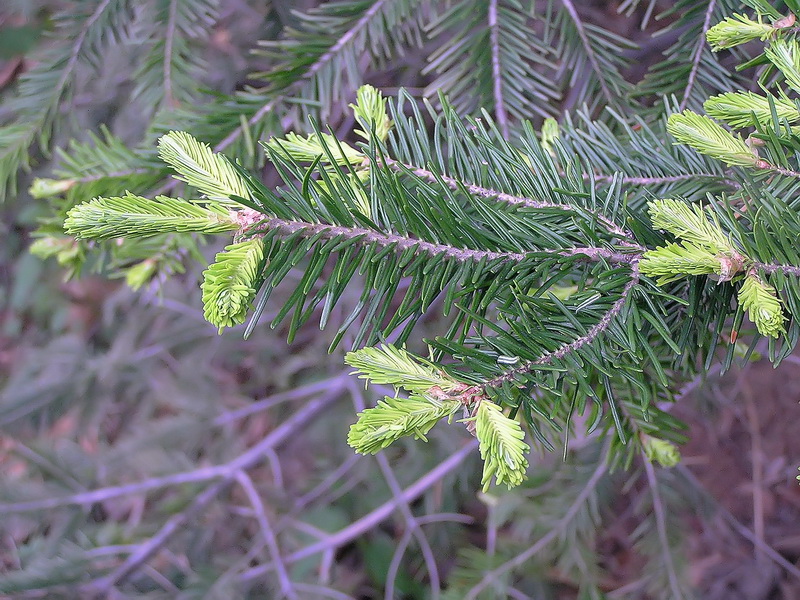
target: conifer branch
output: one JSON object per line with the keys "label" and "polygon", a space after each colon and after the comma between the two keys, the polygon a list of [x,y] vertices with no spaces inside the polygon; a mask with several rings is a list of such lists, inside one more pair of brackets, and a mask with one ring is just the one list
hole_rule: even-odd
{"label": "conifer branch", "polygon": [[[301,86],[309,81],[363,30],[378,15],[385,5],[394,0],[377,0],[353,26],[349,29],[323,54],[307,68],[304,74],[285,89],[266,103],[247,120],[248,126],[253,126],[258,123]],[[239,126],[217,144],[214,149],[217,151],[221,151],[233,144],[243,133],[243,127]]]}
{"label": "conifer branch", "polygon": [[526,362],[482,383],[478,389],[485,391],[488,388],[499,387],[506,383],[514,382],[519,376],[535,371],[538,367],[551,364],[554,360],[559,360],[593,342],[612,324],[615,318],[624,308],[634,287],[639,284],[640,276],[637,262],[632,262],[630,278],[623,288],[619,297],[597,323],[590,328],[586,334],[564,345],[553,351],[544,354],[536,360]]}
{"label": "conifer branch", "polygon": [[617,99],[608,87],[604,78],[606,74],[604,69],[601,67],[587,34],[582,20],[572,0],[561,0],[561,2],[574,25],[588,59],[597,77],[599,85],[607,102],[610,106],[617,106]]}
{"label": "conifer branch", "polygon": [[563,534],[565,528],[573,521],[584,506],[589,497],[595,492],[598,485],[608,470],[604,461],[600,461],[598,465],[581,491],[569,505],[563,517],[551,527],[548,533],[539,539],[535,543],[512,559],[487,572],[479,582],[470,589],[464,600],[477,600],[481,592],[500,577],[511,570],[524,564]]}
{"label": "conifer branch", "polygon": [[175,102],[173,91],[172,73],[173,47],[176,30],[177,6],[179,0],[170,0],[169,8],[164,40],[165,40],[163,64],[164,80],[164,103],[168,106],[173,106]]}
{"label": "conifer branch", "polygon": [[397,251],[412,249],[417,254],[426,254],[430,256],[440,256],[461,262],[483,260],[509,262],[521,262],[534,255],[546,254],[565,257],[583,257],[590,262],[606,261],[612,264],[630,264],[636,260],[636,255],[597,247],[579,247],[556,250],[541,250],[524,253],[514,252],[503,252],[456,247],[445,244],[440,244],[389,233],[380,233],[370,229],[355,227],[348,227],[273,218],[264,221],[249,231],[250,235],[260,235],[272,230],[277,230],[283,235],[298,234],[305,238],[324,239],[328,240],[337,238],[355,240],[364,245],[374,245],[380,247],[392,247]]}
{"label": "conifer branch", "polygon": [[508,204],[527,208],[540,209],[549,208],[572,212],[581,212],[590,216],[604,226],[612,235],[632,239],[632,234],[618,226],[609,219],[595,211],[567,204],[562,204],[517,196],[473,184],[466,183],[452,177],[444,175],[438,175],[425,169],[405,164],[389,159],[382,160],[386,165],[399,172],[407,171],[414,175],[432,183],[442,183],[450,189],[455,191],[463,189],[473,195],[489,199],[493,199]]}
{"label": "conifer branch", "polygon": [[682,596],[672,555],[669,545],[665,512],[664,507],[659,489],[655,470],[652,463],[643,452],[642,459],[653,503],[653,511],[660,545],[672,597],[676,599]]}
{"label": "conifer branch", "polygon": [[691,69],[682,96],[679,106],[679,111],[683,111],[686,107],[692,90],[696,82],[697,76],[706,42],[706,35],[711,25],[711,19],[716,8],[717,0],[709,0],[708,8],[705,13],[701,34],[697,40],[697,45],[691,57]]}
{"label": "conifer branch", "polygon": [[757,269],[763,271],[768,274],[779,272],[800,277],[800,267],[792,265],[759,262],[757,261],[753,261],[752,266]]}
{"label": "conifer branch", "polygon": [[[688,174],[654,177],[646,177],[622,176],[618,178],[623,184],[642,186],[654,186],[687,181],[692,181],[698,179],[710,179],[717,180],[735,189],[740,189],[742,184],[732,179],[726,178],[716,174],[710,173],[692,173]],[[600,182],[607,183],[611,183],[617,178],[615,175],[599,174],[584,174],[583,177],[586,181],[593,179]]]}
{"label": "conifer branch", "polygon": [[500,35],[498,21],[498,0],[490,0],[488,10],[488,22],[490,34],[490,40],[493,84],[493,91],[496,121],[504,138],[508,139],[509,135],[508,122],[508,117],[506,112],[503,94],[503,87],[500,52]]}

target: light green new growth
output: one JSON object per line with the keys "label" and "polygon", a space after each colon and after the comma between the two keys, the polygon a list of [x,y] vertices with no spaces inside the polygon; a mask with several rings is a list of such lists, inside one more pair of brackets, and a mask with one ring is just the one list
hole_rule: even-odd
{"label": "light green new growth", "polygon": [[525,480],[528,462],[524,455],[530,450],[524,439],[524,434],[518,422],[506,416],[498,405],[488,400],[484,400],[478,405],[474,419],[476,436],[479,441],[480,454],[484,462],[482,481],[483,491],[487,490],[494,475],[498,485],[504,483],[510,488],[519,485]]}
{"label": "light green new growth", "polygon": [[[375,407],[362,412],[350,431],[348,443],[360,453],[375,453],[401,437],[412,435],[423,439],[425,435],[437,421],[446,416],[450,416],[469,399],[463,395],[468,392],[468,386],[449,378],[430,362],[390,345],[385,345],[380,348],[366,348],[346,354],[345,361],[360,371],[360,377],[379,384],[388,384],[411,392],[410,399],[386,398]],[[477,400],[474,416],[466,420],[473,424],[484,463],[482,487],[487,490],[494,475],[498,484],[505,483],[509,488],[518,485],[524,480],[528,463],[525,455],[530,448],[524,441],[524,434],[518,422],[505,416],[500,407],[486,398]],[[462,394],[452,400],[446,396],[447,392]]]}
{"label": "light green new growth", "polygon": [[373,408],[369,408],[359,413],[357,422],[351,426],[347,440],[349,445],[361,454],[374,454],[387,447],[399,438],[412,435],[417,439],[427,441],[425,436],[436,423],[443,418],[452,416],[462,405],[459,400],[449,400],[437,403],[431,402],[427,397],[413,395],[409,398],[386,397]]}
{"label": "light green new growth", "polygon": [[341,173],[333,172],[329,173],[331,185],[326,181],[321,179],[315,182],[319,187],[330,195],[341,195],[336,191],[337,186],[345,186],[348,190],[348,195],[354,197],[356,207],[361,214],[371,218],[371,211],[370,200],[364,189],[363,184],[369,180],[369,171],[365,169],[356,169],[353,174],[349,173]]}
{"label": "light green new growth", "polygon": [[239,226],[233,220],[227,210],[216,204],[199,206],[182,199],[159,196],[153,200],[128,193],[121,197],[97,198],[74,207],[68,212],[64,224],[65,232],[78,238],[101,240],[124,237],[142,237],[173,232],[193,232],[213,234],[236,230]]}
{"label": "light green new growth", "polygon": [[776,29],[770,25],[763,23],[759,17],[759,21],[754,21],[744,15],[734,14],[709,29],[706,33],[706,37],[714,52],[733,47],[756,39],[765,40],[775,33]]}
{"label": "light green new growth", "polygon": [[125,274],[126,284],[135,291],[139,289],[151,280],[158,271],[158,262],[152,258],[148,258],[126,269]]}
{"label": "light green new growth", "polygon": [[78,272],[83,260],[83,252],[80,244],[74,238],[63,237],[47,236],[35,240],[30,247],[29,250],[33,255],[43,259],[53,257],[58,261],[59,265],[68,269],[66,278],[70,278]]}
{"label": "light green new growth", "polygon": [[765,55],[781,72],[784,76],[787,84],[796,92],[800,92],[800,43],[794,39],[788,39],[780,38],[775,40],[772,44],[765,48]]}
{"label": "light green new growth", "polygon": [[229,204],[231,195],[249,199],[249,191],[241,176],[224,156],[213,152],[210,147],[184,132],[173,131],[161,137],[158,142],[159,156],[177,172],[176,178],[187,183],[212,200]]}
{"label": "light green new growth", "polygon": [[778,97],[771,95],[764,96],[751,92],[739,92],[737,93],[726,93],[709,98],[704,104],[704,108],[708,116],[722,121],[733,127],[738,128],[760,125],[773,127],[773,107],[779,121],[787,121],[792,124],[800,121],[800,113],[795,103],[784,95]]}
{"label": "light green new growth", "polygon": [[708,248],[713,254],[726,253],[732,256],[736,251],[728,237],[723,231],[715,215],[698,205],[691,205],[683,201],[672,199],[660,199],[648,203],[648,209],[654,228],[665,230],[684,241],[697,246]]}
{"label": "light green new growth", "polygon": [[675,466],[680,463],[681,457],[680,452],[676,446],[670,442],[657,438],[646,435],[644,435],[642,440],[645,453],[648,460],[652,462],[656,462],[663,467],[670,468]]}
{"label": "light green new growth", "polygon": [[332,136],[328,134],[310,134],[306,138],[291,132],[283,138],[272,137],[267,143],[261,142],[264,147],[275,152],[279,155],[288,155],[293,161],[309,163],[319,159],[321,163],[326,164],[334,163],[340,166],[349,164],[355,166],[361,164],[365,158],[362,153],[344,142],[339,142]]}
{"label": "light green new growth", "polygon": [[437,387],[446,393],[463,387],[463,385],[449,377],[429,361],[389,344],[385,344],[380,347],[367,347],[346,354],[345,362],[359,371],[359,378],[378,384],[388,384],[413,394],[426,395],[433,388]]}
{"label": "light green new growth", "polygon": [[704,154],[720,160],[731,166],[744,166],[755,167],[759,159],[745,143],[739,135],[732,134],[710,118],[700,115],[689,110],[683,112],[670,115],[668,122],[668,132],[675,137],[678,143],[686,144]]}
{"label": "light green new growth", "polygon": [[364,85],[357,90],[357,103],[348,105],[353,109],[356,120],[365,129],[354,132],[369,141],[370,137],[369,131],[373,131],[379,141],[385,141],[393,124],[388,115],[387,108],[387,101],[377,89],[369,85]]}
{"label": "light green new growth", "polygon": [[62,193],[72,188],[77,182],[72,179],[66,179],[62,180],[45,178],[35,178],[29,189],[30,196],[36,199],[48,198]]}
{"label": "light green new growth", "polygon": [[706,247],[684,242],[680,244],[672,243],[645,253],[639,264],[641,273],[647,276],[656,278],[657,285],[662,285],[678,279],[686,275],[696,275],[721,274],[722,264],[717,256]]}
{"label": "light green new growth", "polygon": [[775,288],[761,281],[759,277],[751,273],[745,279],[738,293],[738,300],[743,309],[747,311],[749,319],[754,323],[761,334],[770,337],[776,338],[785,332],[784,324],[785,320],[780,300],[776,293]]}
{"label": "light green new growth", "polygon": [[257,237],[240,243],[230,245],[216,255],[215,260],[203,273],[204,280],[201,286],[204,318],[217,327],[220,334],[225,327],[231,327],[244,322],[256,293],[256,281],[264,255],[263,241]]}
{"label": "light green new growth", "polygon": [[553,143],[559,138],[559,126],[557,121],[552,118],[548,118],[543,121],[541,132],[541,147],[551,155],[554,155]]}

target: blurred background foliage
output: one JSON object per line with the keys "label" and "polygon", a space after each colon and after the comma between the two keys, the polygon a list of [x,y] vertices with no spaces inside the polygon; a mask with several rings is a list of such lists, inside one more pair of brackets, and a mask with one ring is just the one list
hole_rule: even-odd
{"label": "blurred background foliage", "polygon": [[[466,598],[478,583],[488,583],[480,598],[800,598],[800,501],[789,457],[799,455],[796,383],[774,379],[768,365],[755,362],[725,377],[689,383],[676,413],[693,428],[682,465],[671,472],[643,464],[627,472],[605,472],[597,438],[574,439],[566,461],[557,453],[534,457],[525,486],[480,494],[476,446],[460,428],[438,428],[427,445],[400,442],[378,457],[356,457],[343,441],[355,411],[376,402],[344,368],[341,355],[326,355],[333,333],[306,325],[290,347],[283,331],[260,326],[246,342],[234,331],[220,337],[199,311],[199,263],[171,253],[159,275],[134,294],[121,279],[103,279],[86,268],[82,278],[64,280],[64,268],[74,267],[68,252],[60,265],[28,254],[34,229],[51,226],[64,205],[120,184],[151,190],[164,185],[164,172],[150,163],[156,134],[177,125],[259,166],[253,139],[291,127],[305,128],[308,113],[321,114],[336,129],[351,130],[344,109],[362,79],[391,93],[403,85],[419,96],[444,89],[464,113],[491,106],[491,63],[485,55],[488,30],[474,9],[489,2],[453,1],[433,19],[424,2],[393,0],[332,2],[316,13],[317,1],[271,2],[260,0],[122,1],[4,0],[0,13],[0,185],[4,190],[0,266],[0,596],[11,598]],[[526,34],[555,39],[563,61],[527,70],[522,84],[510,70],[507,119],[540,118],[583,106],[591,113],[605,98],[623,114],[634,100],[674,92],[685,106],[697,106],[710,92],[739,85],[726,70],[735,59],[713,57],[699,40],[711,19],[739,4],[712,0],[534,3],[540,11],[556,11],[549,34],[520,16],[528,3],[504,0],[499,9],[511,16],[506,49],[519,62]],[[327,56],[367,12],[391,6],[384,23],[403,23],[384,47],[369,37],[329,62]],[[60,200],[33,199],[26,191],[35,176],[51,177],[54,171],[83,179]],[[98,33],[85,25],[102,3],[118,9]],[[342,322],[359,300],[356,289],[334,309]],[[130,164],[125,148],[134,148],[137,172],[116,173],[114,158]],[[441,327],[433,313],[421,326],[421,338]],[[216,249],[197,239],[196,252],[210,258]],[[689,89],[687,68],[695,73],[698,89]]]}

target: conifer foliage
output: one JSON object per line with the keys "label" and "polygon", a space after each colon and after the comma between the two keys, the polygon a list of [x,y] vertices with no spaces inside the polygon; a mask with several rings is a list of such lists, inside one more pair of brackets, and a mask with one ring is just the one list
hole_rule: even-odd
{"label": "conifer foliage", "polygon": [[[396,392],[360,411],[343,439],[360,454],[376,454],[406,436],[425,443],[434,428],[461,427],[477,439],[482,487],[522,485],[528,477],[531,448],[568,451],[575,432],[608,440],[579,500],[591,497],[607,468],[637,464],[675,466],[686,433],[670,409],[680,382],[718,361],[726,368],[765,339],[775,365],[793,351],[800,335],[800,215],[800,82],[799,1],[680,1],[670,8],[664,33],[678,40],[641,81],[625,78],[635,45],[586,19],[578,2],[505,0],[339,0],[297,14],[280,39],[266,40],[258,50],[272,68],[253,77],[262,85],[227,97],[216,97],[194,113],[182,106],[203,95],[192,88],[191,48],[217,13],[211,0],[156,2],[162,18],[141,21],[126,3],[104,0],[85,20],[58,79],[36,111],[22,111],[0,134],[11,142],[0,158],[0,186],[11,190],[32,145],[47,151],[59,105],[70,91],[71,62],[89,60],[124,31],[165,29],[146,44],[137,92],[157,115],[142,144],[132,149],[109,133],[66,148],[58,173],[35,182],[30,193],[53,198],[54,214],[39,231],[34,253],[57,258],[74,273],[113,263],[138,288],[214,235],[224,247],[205,270],[198,299],[205,319],[221,332],[242,324],[245,337],[261,325],[285,325],[291,341],[310,320],[337,330],[331,347],[348,340],[346,363],[369,384]],[[424,56],[427,87],[386,93],[364,82],[362,64],[384,66],[411,50]],[[414,335],[420,321],[432,312],[445,316],[446,327],[429,340]],[[361,290],[357,304],[345,318],[332,318],[347,288]],[[739,62],[759,79],[754,89],[740,89],[731,69]],[[19,86],[23,96],[46,75],[33,70]],[[639,3],[646,24],[656,3],[625,2],[633,13]],[[483,583],[471,581],[461,597],[478,597]],[[564,517],[563,526],[582,509],[576,504]],[[153,256],[141,256],[146,242]]]}
{"label": "conifer foliage", "polygon": [[[94,199],[69,210],[64,229],[81,240],[187,232],[215,233],[233,228],[237,242],[216,256],[203,281],[204,314],[220,330],[251,318],[249,328],[255,326],[271,292],[295,266],[304,271],[272,325],[290,317],[289,337],[323,305],[322,323],[349,281],[360,275],[365,291],[357,311],[365,313],[355,344],[368,344],[348,359],[367,378],[411,391],[410,399],[389,398],[362,413],[348,440],[359,452],[375,452],[405,434],[423,438],[438,420],[464,408],[464,424],[478,439],[485,464],[483,481],[517,485],[525,478],[527,450],[520,420],[547,446],[572,415],[590,411],[594,422],[613,429],[619,455],[641,444],[642,433],[629,414],[636,410],[648,415],[650,438],[675,439],[679,432],[658,429],[659,403],[671,396],[667,370],[691,372],[697,353],[707,358],[725,331],[725,317],[746,314],[759,334],[775,340],[771,347],[775,362],[792,349],[797,336],[795,278],[800,271],[794,247],[766,248],[761,240],[776,238],[759,214],[791,212],[791,206],[768,196],[738,206],[719,197],[698,205],[671,198],[648,201],[646,213],[624,201],[630,183],[617,173],[601,188],[591,176],[571,177],[558,136],[545,148],[533,128],[523,128],[518,139],[510,139],[491,121],[464,120],[443,95],[440,109],[430,108],[436,134],[430,139],[423,115],[404,110],[414,100],[402,92],[396,101],[388,101],[375,88],[363,86],[352,109],[362,141],[354,146],[318,129],[306,137],[293,133],[264,140],[262,150],[284,179],[281,186],[271,190],[246,171],[186,133],[172,131],[159,139],[160,156],[197,194],[195,201],[161,198],[151,202],[133,195]],[[784,145],[794,134],[787,117],[779,118],[775,97],[730,92],[708,100],[719,120],[741,124],[749,105],[770,107],[750,112],[756,130],[748,143],[709,117],[687,110],[670,115],[667,128],[676,140],[735,170],[725,175],[743,189],[764,173],[793,178]],[[758,13],[755,23],[739,15],[712,27],[707,34],[716,51],[757,38],[767,40],[764,56],[785,79],[788,91],[777,83],[786,116],[800,48],[779,21],[764,30],[768,14]],[[424,362],[429,381],[423,386],[416,379],[421,360],[390,344],[380,350],[369,346],[399,331],[398,344],[406,343],[416,322],[438,297],[454,323],[448,334],[430,342],[435,362]],[[734,309],[716,304],[715,327],[703,332],[686,331],[697,303],[716,302],[731,288],[738,290]],[[410,281],[398,306],[393,303],[401,279]],[[756,140],[772,151],[759,155]],[[665,294],[655,287],[678,283]]]}

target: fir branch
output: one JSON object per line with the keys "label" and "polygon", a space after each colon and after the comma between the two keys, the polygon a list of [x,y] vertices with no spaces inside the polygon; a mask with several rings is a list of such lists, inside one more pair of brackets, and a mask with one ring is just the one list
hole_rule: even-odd
{"label": "fir branch", "polygon": [[679,106],[679,111],[683,111],[687,106],[692,90],[695,84],[702,59],[703,51],[705,47],[707,31],[710,29],[712,16],[716,8],[717,0],[709,0],[707,9],[704,18],[701,31],[701,35],[697,38],[696,47],[692,54],[690,62],[691,67],[685,88],[684,89]]}
{"label": "fir branch", "polygon": [[227,246],[224,251],[217,254],[214,261],[203,274],[202,297],[205,319],[217,327],[220,334],[225,327],[232,327],[245,321],[257,291],[257,280],[264,256],[264,245],[260,239],[255,238]]}
{"label": "fir branch", "polygon": [[773,121],[773,107],[779,122],[787,121],[793,123],[800,121],[800,111],[794,102],[784,95],[777,97],[770,94],[764,95],[748,92],[739,92],[737,93],[727,93],[712,97],[705,101],[704,108],[707,114],[711,117],[722,121],[736,128],[748,127],[760,125],[766,127],[775,127],[778,123]]}
{"label": "fir branch", "polygon": [[498,21],[498,0],[490,0],[488,8],[488,23],[490,34],[490,40],[493,86],[493,90],[496,120],[504,137],[508,139],[509,135],[508,119],[503,94],[503,84],[500,51],[500,35]]}
{"label": "fir branch", "polygon": [[656,523],[657,532],[661,549],[661,553],[667,574],[671,592],[673,598],[677,599],[682,597],[681,588],[679,584],[671,550],[669,545],[665,512],[654,467],[648,457],[642,454],[644,468],[647,476],[648,485],[651,493],[653,504],[653,511]]}
{"label": "fir branch", "polygon": [[544,365],[548,365],[569,355],[594,342],[613,322],[616,317],[623,309],[628,301],[632,291],[639,283],[640,278],[638,262],[632,262],[630,278],[621,291],[620,296],[598,322],[590,328],[586,334],[568,343],[564,344],[556,350],[546,353],[536,360],[526,362],[482,383],[478,388],[485,392],[487,388],[495,388],[514,381],[520,376],[525,375]]}
{"label": "fir branch", "polygon": [[358,421],[350,427],[347,443],[361,454],[374,454],[387,447],[402,437],[409,436],[426,441],[425,435],[443,418],[452,416],[462,405],[458,399],[434,403],[425,397],[414,395],[408,398],[386,397],[378,403],[376,407],[366,409],[358,414]]}
{"label": "fir branch", "polygon": [[[294,95],[305,86],[311,84],[323,74],[323,70],[331,65],[343,53],[358,42],[359,38],[367,34],[368,29],[373,22],[383,17],[385,11],[391,8],[397,0],[375,0],[373,4],[322,53],[311,64],[303,65],[299,75],[292,80],[289,84],[282,87],[247,120],[247,126],[255,126],[268,114]],[[220,151],[232,145],[244,132],[243,126],[238,126],[215,146],[215,151]],[[421,0],[413,0],[402,17],[412,20],[418,19]],[[386,48],[385,43],[375,48]],[[400,26],[393,29],[399,31],[404,28]],[[323,89],[317,89],[315,93],[322,93]],[[297,69],[286,69],[288,73]],[[280,68],[273,72],[281,72]],[[335,90],[327,90],[333,94]],[[307,57],[306,53],[303,58]]]}
{"label": "fir branch", "polygon": [[164,102],[169,106],[175,105],[175,96],[173,90],[173,66],[172,62],[176,31],[177,7],[179,0],[169,0],[169,9],[165,32],[163,67],[164,75]]}
{"label": "fir branch", "polygon": [[618,103],[618,97],[612,93],[605,80],[607,74],[606,70],[601,67],[594,49],[591,44],[584,25],[583,21],[573,3],[572,0],[561,0],[561,3],[572,21],[588,59],[596,76],[602,92],[605,97],[607,103],[612,106],[616,106]]}
{"label": "fir branch", "polygon": [[783,313],[781,301],[776,292],[775,288],[764,282],[753,272],[747,274],[738,294],[738,300],[743,310],[747,311],[749,319],[756,325],[759,332],[763,335],[776,338],[785,333],[784,323],[786,319]]}
{"label": "fir branch", "polygon": [[796,92],[800,92],[800,43],[795,39],[790,39],[778,38],[765,48],[765,55],[780,71],[783,75],[788,85]]}
{"label": "fir branch", "polygon": [[800,267],[792,265],[779,264],[758,262],[759,261],[754,261],[750,264],[755,268],[763,271],[768,274],[779,272],[800,277]]}
{"label": "fir branch", "polygon": [[218,16],[219,0],[154,0],[153,10],[145,12],[140,20],[138,35],[147,39],[134,76],[135,83],[134,97],[142,98],[151,109],[173,109],[191,102],[198,94],[202,77],[206,70],[203,60],[202,43],[206,41]]}
{"label": "fir branch", "polygon": [[761,18],[756,22],[741,14],[734,14],[713,26],[706,33],[706,38],[714,52],[733,47],[757,39],[764,41],[777,32],[773,26],[762,23]]}
{"label": "fir branch", "polygon": [[464,386],[455,381],[429,361],[411,354],[404,349],[386,343],[378,348],[365,348],[345,354],[345,362],[355,368],[359,374],[359,378],[375,384],[387,384],[416,395],[426,395],[434,388],[448,393],[460,389]]}
{"label": "fir branch", "polygon": [[739,135],[731,134],[715,121],[705,116],[686,110],[681,113],[677,113],[670,115],[668,123],[668,131],[680,143],[688,145],[702,153],[722,161],[731,166],[743,166],[767,168],[767,164],[760,165],[758,158]]}
{"label": "fir branch", "polygon": [[481,580],[470,589],[464,600],[477,600],[481,592],[500,577],[511,570],[523,565],[557,539],[573,521],[581,510],[585,508],[585,504],[590,496],[595,493],[598,485],[606,474],[607,468],[605,462],[601,460],[581,491],[569,505],[563,517],[551,526],[547,534],[540,538],[531,546],[513,558],[485,573]]}
{"label": "fir branch", "polygon": [[632,239],[632,234],[626,231],[601,214],[584,208],[566,204],[562,204],[529,198],[521,197],[461,181],[455,178],[444,175],[434,173],[425,169],[397,162],[390,159],[384,159],[383,163],[398,172],[408,172],[429,182],[443,184],[455,191],[463,189],[473,195],[489,199],[493,199],[511,205],[537,209],[549,208],[571,212],[583,213],[600,222],[612,235]]}
{"label": "fir branch", "polygon": [[391,233],[380,233],[370,229],[355,227],[348,227],[273,218],[265,221],[250,231],[250,235],[257,235],[276,230],[283,235],[299,234],[305,238],[324,239],[329,240],[337,238],[355,240],[364,245],[374,245],[380,247],[391,247],[396,251],[413,250],[415,254],[426,254],[430,256],[439,256],[461,262],[472,261],[495,261],[519,263],[533,256],[542,255],[553,255],[566,257],[579,256],[591,262],[606,261],[612,264],[628,264],[636,260],[636,256],[630,253],[616,252],[605,248],[589,247],[579,247],[560,250],[544,250],[526,253],[512,252],[503,252],[456,247],[445,244],[438,244]]}
{"label": "fir branch", "polygon": [[[124,34],[128,25],[127,19],[132,15],[130,0],[99,0],[91,12],[77,11],[66,11],[56,16],[56,26],[65,33],[65,40],[45,50],[38,58],[39,64],[23,75],[20,80],[18,97],[9,101],[9,107],[17,113],[15,122],[0,128],[0,173],[0,200],[9,192],[15,191],[17,172],[19,168],[28,168],[29,149],[36,141],[42,153],[49,153],[52,136],[60,118],[58,106],[69,97],[79,64],[87,63],[96,69],[103,46],[111,40],[117,40]],[[70,27],[71,21],[81,24],[76,30]]]}
{"label": "fir branch", "polygon": [[611,183],[617,179],[624,184],[640,186],[656,186],[673,183],[689,181],[693,181],[697,179],[710,179],[721,180],[728,185],[738,189],[742,185],[734,180],[722,178],[718,175],[710,173],[694,173],[690,174],[655,177],[638,177],[622,175],[592,174],[583,174],[584,180],[589,181],[593,180],[605,183]]}

